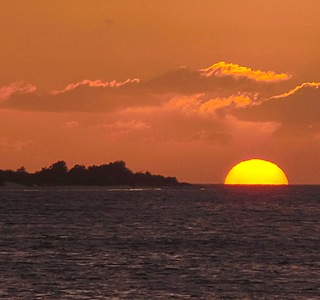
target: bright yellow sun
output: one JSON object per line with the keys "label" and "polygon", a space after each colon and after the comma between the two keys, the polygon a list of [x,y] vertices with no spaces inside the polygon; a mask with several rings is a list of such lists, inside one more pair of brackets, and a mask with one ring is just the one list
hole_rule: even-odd
{"label": "bright yellow sun", "polygon": [[243,161],[234,166],[229,172],[225,179],[225,184],[234,185],[244,185],[242,184],[251,185],[257,185],[255,184],[264,185],[288,185],[288,180],[286,175],[282,169],[275,164],[271,162],[265,160],[257,159],[250,159],[252,160]]}

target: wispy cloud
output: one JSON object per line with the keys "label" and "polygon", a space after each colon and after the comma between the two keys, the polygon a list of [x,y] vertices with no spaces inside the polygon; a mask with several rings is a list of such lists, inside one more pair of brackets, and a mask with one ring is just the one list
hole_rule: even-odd
{"label": "wispy cloud", "polygon": [[284,98],[285,98],[292,95],[305,88],[310,87],[315,87],[317,89],[319,88],[320,84],[319,82],[306,82],[296,87],[288,92],[278,95],[271,97],[271,99]]}
{"label": "wispy cloud", "polygon": [[32,142],[33,141],[29,140],[21,141],[23,140],[9,141],[10,140],[6,137],[0,136],[0,148],[2,148],[4,150],[20,152],[24,149],[24,147]]}
{"label": "wispy cloud", "polygon": [[63,127],[66,128],[70,129],[71,128],[75,128],[79,126],[79,122],[77,121],[69,121],[65,123]]}
{"label": "wispy cloud", "polygon": [[109,124],[101,124],[96,126],[96,128],[99,128],[107,131],[113,133],[121,134],[126,133],[137,130],[143,130],[148,129],[151,127],[149,125],[144,122],[133,119],[134,120],[126,121],[117,121],[113,123]]}
{"label": "wispy cloud", "polygon": [[140,82],[140,80],[136,78],[134,79],[127,79],[126,81],[122,82],[118,82],[114,80],[109,82],[104,82],[100,80],[94,80],[96,81],[88,80],[84,80],[80,82],[67,85],[64,89],[60,90],[56,90],[51,92],[53,95],[64,93],[73,90],[82,86],[84,86],[96,88],[98,87],[105,88],[109,87],[110,88],[118,88],[127,84],[138,83]]}

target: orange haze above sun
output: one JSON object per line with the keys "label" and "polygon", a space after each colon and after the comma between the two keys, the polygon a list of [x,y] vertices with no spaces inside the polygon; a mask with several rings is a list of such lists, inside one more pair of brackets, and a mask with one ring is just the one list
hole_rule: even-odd
{"label": "orange haze above sun", "polygon": [[196,184],[222,184],[231,167],[243,160],[254,158],[269,158],[283,167],[290,177],[290,184],[320,185],[320,24],[319,20],[320,0],[242,0],[151,0],[95,0],[42,1],[0,0],[0,163],[0,170],[16,170],[22,167],[32,173],[62,160],[71,168],[76,165],[97,166],[123,160],[133,172],[147,172],[176,177],[178,181]]}
{"label": "orange haze above sun", "polygon": [[288,185],[288,180],[285,174],[282,169],[275,164],[271,162],[259,159],[250,159],[252,160],[243,161],[234,166],[229,172],[225,180],[225,184],[229,184],[243,185],[241,184],[254,185],[258,184],[261,185]]}

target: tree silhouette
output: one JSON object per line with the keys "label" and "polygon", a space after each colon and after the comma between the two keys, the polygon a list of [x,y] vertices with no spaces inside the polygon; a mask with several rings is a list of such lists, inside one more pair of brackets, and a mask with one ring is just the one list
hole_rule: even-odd
{"label": "tree silhouette", "polygon": [[69,170],[68,175],[68,183],[74,185],[87,185],[88,183],[88,177],[87,172],[88,174],[86,167],[82,165],[76,165],[71,169]]}
{"label": "tree silhouette", "polygon": [[149,172],[141,173],[143,172],[134,173],[126,167],[126,163],[123,161],[117,161],[97,166],[90,166],[87,168],[82,165],[76,165],[69,170],[65,161],[58,161],[49,167],[45,167],[40,171],[29,174],[23,166],[16,171],[6,170],[7,171],[0,170],[0,184],[6,181],[16,182],[21,184],[46,186],[49,185],[87,185],[110,186],[117,185],[140,186],[167,186],[180,184],[175,177],[166,177],[159,175],[153,175]]}
{"label": "tree silhouette", "polygon": [[41,171],[35,173],[35,177],[42,183],[50,185],[63,184],[67,181],[66,180],[68,169],[65,161],[58,161],[50,166],[49,168],[44,168],[43,167]]}

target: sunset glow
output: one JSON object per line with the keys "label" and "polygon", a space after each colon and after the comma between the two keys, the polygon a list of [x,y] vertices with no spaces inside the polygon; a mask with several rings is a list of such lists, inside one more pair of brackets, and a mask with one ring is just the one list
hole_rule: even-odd
{"label": "sunset glow", "polygon": [[259,159],[252,159],[245,161],[241,162],[232,168],[225,179],[225,184],[232,185],[288,185],[288,180],[285,174],[282,169],[275,164],[271,162]]}
{"label": "sunset glow", "polygon": [[180,181],[193,183],[214,184],[223,182],[228,167],[244,158],[265,157],[284,165],[290,177],[290,184],[320,184],[320,77],[319,0],[309,0],[306,5],[295,0],[241,1],[215,0],[190,1],[152,0],[121,1],[117,0],[99,1],[78,0],[60,1],[31,1],[11,0],[1,2],[0,17],[1,65],[0,88],[0,170],[17,170],[23,166],[28,172],[34,172],[63,159],[71,169],[76,164],[90,166],[123,160],[131,170],[176,177]]}

